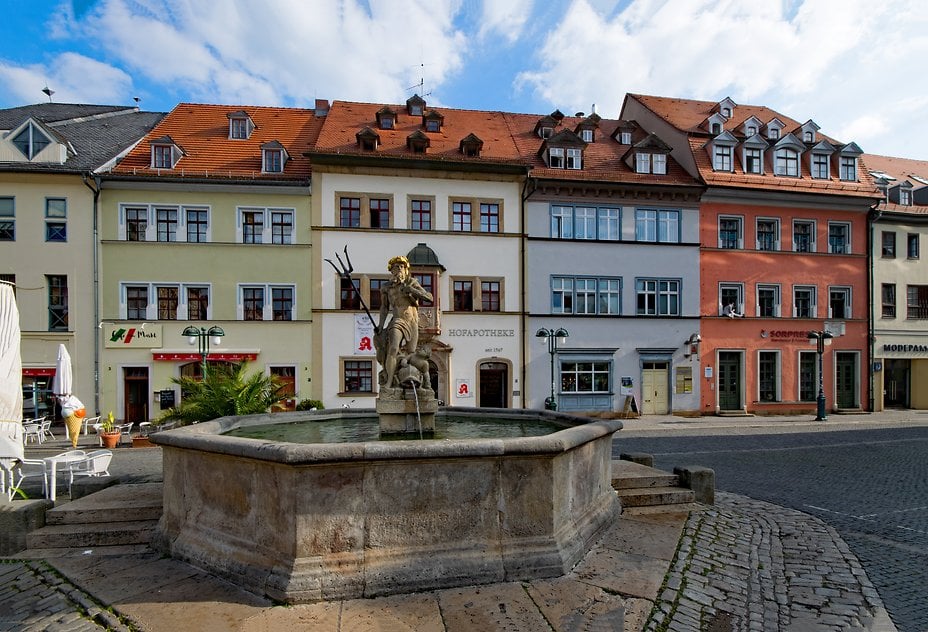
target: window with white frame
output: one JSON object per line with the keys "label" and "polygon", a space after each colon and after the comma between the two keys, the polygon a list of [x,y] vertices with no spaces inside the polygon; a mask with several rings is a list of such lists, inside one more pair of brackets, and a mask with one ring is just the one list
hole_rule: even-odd
{"label": "window with white frame", "polygon": [[620,144],[625,145],[630,145],[632,142],[632,133],[629,131],[622,131],[619,136],[619,140]]}
{"label": "window with white frame", "polygon": [[620,224],[620,208],[602,208],[579,205],[575,206],[553,205],[550,208],[551,228],[551,237],[557,239],[615,240],[621,239]]}
{"label": "window with white frame", "polygon": [[591,143],[594,141],[594,130],[590,128],[585,128],[581,130],[581,138],[584,142]]}
{"label": "window with white frame", "polygon": [[907,189],[899,188],[899,204],[906,206],[911,205],[911,192]]}
{"label": "window with white frame", "polygon": [[724,249],[743,249],[743,222],[741,217],[727,216],[719,216],[718,247]]}
{"label": "window with white frame", "polygon": [[279,208],[238,208],[237,242],[247,244],[259,244],[266,243],[283,245],[293,243],[294,225],[294,210]]}
{"label": "window with white frame", "polygon": [[294,320],[295,287],[290,285],[258,284],[240,284],[238,295],[238,314],[240,320],[253,321],[262,320],[287,321]]}
{"label": "window with white frame", "polygon": [[599,315],[620,315],[621,278],[615,277],[586,277],[554,276],[552,280],[552,313]]}
{"label": "window with white frame", "polygon": [[756,147],[746,147],[744,150],[744,169],[745,173],[754,174],[761,174],[763,170],[763,149]]}
{"label": "window with white frame", "polygon": [[680,299],[680,280],[674,279],[652,279],[638,278],[636,282],[636,315],[653,316],[679,316],[681,312]]}
{"label": "window with white frame", "polygon": [[551,168],[564,169],[564,149],[560,147],[550,147],[548,150],[548,166]]}
{"label": "window with white frame", "polygon": [[210,306],[210,288],[208,284],[186,283],[123,283],[120,287],[120,313],[122,318],[133,320],[207,320],[211,317]]}
{"label": "window with white frame", "polygon": [[0,197],[0,241],[15,241],[15,198],[11,197]]}
{"label": "window with white frame", "polygon": [[263,171],[266,173],[279,173],[283,172],[284,158],[284,151],[279,148],[267,148],[263,150]]}
{"label": "window with white frame", "polygon": [[816,252],[815,229],[815,222],[807,220],[795,220],[793,223],[793,251],[807,253],[812,252]]}
{"label": "window with white frame", "polygon": [[636,209],[636,241],[666,243],[680,243],[680,211],[676,210],[644,209]]}
{"label": "window with white frame", "polygon": [[50,139],[36,126],[30,122],[23,130],[12,139],[12,143],[29,161],[34,158],[51,143]]}
{"label": "window with white frame", "polygon": [[737,317],[744,315],[744,287],[743,283],[719,283],[719,316]]}
{"label": "window with white frame", "polygon": [[817,179],[826,179],[830,177],[829,160],[829,155],[826,153],[819,153],[813,152],[811,158],[811,177]]}
{"label": "window with white frame", "polygon": [[794,149],[790,147],[783,147],[775,150],[775,175],[797,177],[799,176],[799,159],[798,152]]}
{"label": "window with white frame", "polygon": [[851,287],[844,287],[834,286],[829,288],[829,294],[830,300],[828,317],[831,319],[851,319]]}
{"label": "window with white frame", "polygon": [[561,393],[568,394],[595,393],[611,393],[612,378],[611,380],[612,361],[602,361],[565,359],[560,362],[560,375]]}
{"label": "window with white frame", "polygon": [[156,233],[156,240],[160,242],[173,242],[177,241],[178,214],[178,208],[167,208],[155,207]]}
{"label": "window with white frame", "polygon": [[794,286],[793,291],[793,318],[803,318],[808,319],[817,317],[816,286]]}
{"label": "window with white frame", "polygon": [[582,150],[578,148],[566,148],[566,163],[565,165],[567,169],[571,169],[578,170],[582,168]]}
{"label": "window with white frame", "polygon": [[67,200],[63,198],[46,198],[45,203],[45,242],[67,242]]}
{"label": "window with white frame", "polygon": [[667,172],[667,154],[656,154],[658,153],[652,155],[652,174],[665,175]]}
{"label": "window with white frame", "polygon": [[854,156],[840,156],[840,165],[839,176],[841,180],[850,181],[857,181],[857,158]]}
{"label": "window with white frame", "polygon": [[636,173],[650,173],[651,169],[650,165],[651,154],[644,152],[637,152],[635,155]]}
{"label": "window with white frame", "polygon": [[776,318],[781,316],[780,286],[773,284],[758,284],[756,288],[757,295],[756,310],[756,317]]}
{"label": "window with white frame", "polygon": [[247,139],[250,131],[249,129],[247,117],[230,117],[230,128],[229,139]]}
{"label": "window with white frame", "polygon": [[165,144],[155,144],[151,146],[152,162],[152,168],[157,169],[173,169],[175,164],[174,157],[174,146]]}
{"label": "window with white frame", "polygon": [[143,205],[128,205],[120,205],[119,214],[119,238],[128,241],[152,241],[169,242],[186,241],[192,243],[205,243],[210,239],[209,216],[209,209],[204,207],[186,207]]}
{"label": "window with white frame", "polygon": [[147,235],[149,211],[148,206],[125,206],[120,208],[121,224],[124,230],[124,238],[128,241],[147,241]]}
{"label": "window with white frame", "polygon": [[756,246],[757,250],[766,251],[776,251],[780,250],[780,229],[779,220],[775,218],[758,218],[756,221]]}
{"label": "window with white frame", "polygon": [[716,171],[732,171],[732,164],[733,146],[716,144],[714,147],[713,158],[713,169]]}
{"label": "window with white frame", "polygon": [[829,222],[829,252],[833,254],[850,254],[850,224],[842,222]]}
{"label": "window with white frame", "polygon": [[758,398],[760,402],[775,402],[781,400],[780,369],[780,355],[778,351],[758,351]]}
{"label": "window with white frame", "polygon": [[148,307],[149,285],[125,285],[123,289],[123,303],[125,307],[125,314],[124,318],[131,320],[148,320]]}

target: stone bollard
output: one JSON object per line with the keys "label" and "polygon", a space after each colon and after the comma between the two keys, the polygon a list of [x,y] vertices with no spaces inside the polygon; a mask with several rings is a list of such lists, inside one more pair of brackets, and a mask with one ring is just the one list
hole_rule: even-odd
{"label": "stone bollard", "polygon": [[678,476],[682,487],[691,489],[694,493],[696,501],[703,504],[714,505],[715,474],[713,469],[697,466],[688,466],[686,467],[674,467],[674,474]]}
{"label": "stone bollard", "polygon": [[629,461],[649,467],[653,467],[653,455],[646,453],[621,453],[619,457],[622,460]]}

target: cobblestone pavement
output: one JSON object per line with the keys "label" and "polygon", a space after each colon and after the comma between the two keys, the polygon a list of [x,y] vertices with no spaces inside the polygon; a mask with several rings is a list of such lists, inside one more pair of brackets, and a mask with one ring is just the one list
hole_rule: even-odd
{"label": "cobblestone pavement", "polygon": [[102,630],[129,630],[112,613],[104,609],[89,596],[65,580],[42,561],[0,561],[0,631],[8,632],[98,632]]}
{"label": "cobblestone pavement", "polygon": [[806,630],[893,630],[879,597],[856,558],[833,529],[810,515],[732,494],[716,494],[716,505],[690,515],[676,555],[645,629],[650,632],[659,630],[756,631],[772,632]]}

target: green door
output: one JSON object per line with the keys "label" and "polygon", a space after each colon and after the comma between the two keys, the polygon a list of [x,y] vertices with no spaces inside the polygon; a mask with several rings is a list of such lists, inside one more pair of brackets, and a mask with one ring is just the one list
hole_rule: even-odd
{"label": "green door", "polygon": [[718,370],[719,408],[723,410],[741,410],[740,395],[740,364],[740,352],[719,352]]}
{"label": "green door", "polygon": [[857,371],[857,354],[846,352],[836,352],[836,404],[837,408],[858,408],[856,383]]}

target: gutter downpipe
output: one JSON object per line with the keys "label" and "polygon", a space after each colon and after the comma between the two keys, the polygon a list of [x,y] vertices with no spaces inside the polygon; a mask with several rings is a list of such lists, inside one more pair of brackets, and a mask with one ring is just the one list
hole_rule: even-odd
{"label": "gutter downpipe", "polygon": [[[82,174],[83,183],[93,192],[93,208],[92,231],[93,238],[92,249],[93,260],[92,269],[93,323],[100,323],[99,300],[99,223],[98,219],[100,190],[102,185],[100,177],[90,173]],[[94,340],[94,405],[95,415],[100,415],[100,359],[101,329],[96,325],[92,327]],[[93,184],[89,181],[92,176]]]}
{"label": "gutter downpipe", "polygon": [[868,227],[868,250],[867,254],[868,264],[867,270],[868,276],[868,299],[869,309],[868,330],[867,334],[868,338],[867,350],[868,354],[868,396],[869,412],[873,413],[875,403],[874,386],[875,377],[873,369],[875,336],[875,311],[874,302],[875,298],[874,281],[874,224],[881,218],[882,212],[879,208],[879,201],[867,211]]}
{"label": "gutter downpipe", "polygon": [[528,309],[526,304],[527,286],[526,274],[527,262],[527,249],[526,245],[527,237],[527,199],[535,191],[537,184],[534,178],[526,174],[526,178],[523,184],[520,203],[521,224],[520,253],[521,264],[520,268],[520,300],[521,304],[520,327],[523,333],[521,343],[521,400],[523,409],[528,408],[528,395],[526,379],[527,371],[527,347],[530,333],[526,331]]}

